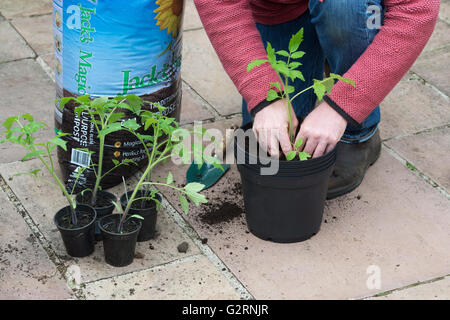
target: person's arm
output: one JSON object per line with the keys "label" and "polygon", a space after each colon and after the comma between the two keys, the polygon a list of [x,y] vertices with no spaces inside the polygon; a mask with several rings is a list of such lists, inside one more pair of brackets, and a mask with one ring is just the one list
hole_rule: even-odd
{"label": "person's arm", "polygon": [[439,12],[439,0],[385,0],[384,4],[386,8],[384,23],[372,42],[363,54],[348,71],[344,76],[354,80],[356,84],[356,88],[341,82],[336,84],[331,94],[324,99],[338,111],[343,111],[347,120],[361,123],[389,93],[408,71],[427,43],[433,31]]}
{"label": "person's arm", "polygon": [[269,82],[275,82],[279,80],[277,73],[273,70],[269,64],[262,65],[248,73],[246,71],[247,65],[252,61],[256,59],[267,59],[267,54],[261,38],[256,26],[248,0],[235,0],[231,1],[217,0],[194,0],[198,12],[206,32],[225,70],[233,82],[240,93],[247,102],[249,111],[262,102],[266,100],[267,93],[270,88]]}
{"label": "person's arm", "polygon": [[[288,132],[288,119],[285,107],[285,102],[281,100],[269,103],[266,101],[267,93],[270,88],[270,82],[276,82],[280,80],[277,74],[269,64],[265,64],[246,73],[247,65],[252,61],[258,59],[267,59],[267,54],[253,17],[252,12],[247,0],[235,0],[231,1],[217,0],[194,0],[197,9],[207,34],[224,68],[247,103],[249,112],[254,116],[253,130],[261,146],[275,156],[279,154],[279,144],[285,154],[292,150]],[[293,126],[299,125],[296,118]],[[266,114],[270,115],[267,117],[261,117]]]}
{"label": "person's arm", "polygon": [[339,81],[333,89],[331,94],[324,97],[324,101],[307,116],[303,122],[297,137],[303,140],[302,150],[317,157],[333,149],[342,136],[348,122],[355,124],[361,123],[388,94],[410,68],[421,52],[432,34],[437,18],[439,10],[439,0],[385,0],[384,4],[387,9],[383,25],[373,41],[362,55],[344,76],[354,80],[357,88]]}

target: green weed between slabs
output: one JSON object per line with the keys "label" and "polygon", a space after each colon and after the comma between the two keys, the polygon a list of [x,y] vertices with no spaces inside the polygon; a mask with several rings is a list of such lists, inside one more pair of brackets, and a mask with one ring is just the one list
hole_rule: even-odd
{"label": "green weed between slabs", "polygon": [[[267,101],[273,101],[280,98],[285,100],[289,121],[289,134],[291,143],[294,149],[285,156],[288,161],[293,160],[298,154],[299,160],[306,160],[310,157],[309,153],[297,151],[303,143],[302,139],[295,140],[292,121],[294,115],[291,114],[292,101],[300,95],[311,89],[313,89],[320,102],[326,93],[331,93],[336,80],[344,82],[356,86],[353,80],[331,73],[329,77],[319,80],[313,79],[313,85],[299,92],[294,94],[295,90],[294,86],[289,85],[289,79],[293,82],[297,79],[305,81],[303,74],[298,68],[303,64],[297,61],[307,53],[297,50],[303,41],[303,28],[291,37],[288,48],[289,51],[284,50],[276,51],[268,41],[267,44],[267,59],[262,60],[260,59],[250,62],[247,67],[247,72],[250,72],[253,68],[269,63],[279,76],[280,81],[270,83],[271,88],[267,92]],[[278,61],[277,56],[287,57],[287,62],[281,59]]]}
{"label": "green weed between slabs", "polygon": [[67,151],[67,142],[60,138],[69,134],[61,133],[47,141],[37,142],[35,135],[40,130],[48,127],[45,123],[34,121],[33,115],[27,114],[22,115],[14,116],[7,118],[2,124],[5,129],[2,133],[6,134],[5,138],[1,139],[0,143],[8,142],[20,145],[25,148],[28,152],[21,161],[25,161],[34,158],[38,158],[42,164],[50,174],[54,181],[54,183],[37,175],[42,169],[36,169],[29,172],[15,174],[14,176],[18,176],[26,174],[43,181],[48,184],[62,191],[69,204],[70,210],[70,223],[74,226],[78,226],[78,221],[76,211],[76,203],[72,196],[76,185],[84,169],[82,167],[76,174],[76,180],[70,192],[66,189],[64,183],[58,177],[55,172],[54,162],[52,158],[51,151],[59,146]]}

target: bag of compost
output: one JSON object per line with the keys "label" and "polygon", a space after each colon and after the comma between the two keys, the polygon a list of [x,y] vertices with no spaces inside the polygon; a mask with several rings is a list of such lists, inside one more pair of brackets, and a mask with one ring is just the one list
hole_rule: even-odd
{"label": "bag of compost", "polygon": [[[126,2],[101,0],[53,0],[53,27],[54,31],[56,98],[89,94],[93,97],[136,94],[146,101],[157,102],[166,107],[167,114],[179,120],[181,99],[181,84],[180,73],[182,40],[183,0],[135,0]],[[74,113],[74,103],[69,103],[62,109],[56,101],[55,108],[55,131],[69,133],[67,151],[58,148],[58,159],[69,188],[74,181],[74,176],[80,167],[86,167],[78,181],[78,190],[92,187],[95,180],[95,175],[90,164],[96,162],[98,147],[98,139],[88,116],[82,113],[79,117]],[[124,131],[120,131],[107,136],[105,149],[104,172],[113,167],[112,158],[117,160],[130,159],[142,166],[146,161],[141,143],[132,135]],[[120,183],[123,176],[128,177],[139,168],[131,165],[119,167],[103,180],[102,186],[106,188]],[[94,152],[90,155],[81,148]],[[133,117],[128,113],[127,118]]]}

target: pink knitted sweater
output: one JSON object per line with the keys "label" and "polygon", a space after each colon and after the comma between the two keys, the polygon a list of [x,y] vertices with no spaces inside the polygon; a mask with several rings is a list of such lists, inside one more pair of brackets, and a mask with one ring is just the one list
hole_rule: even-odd
{"label": "pink knitted sweater", "polygon": [[[344,76],[354,80],[357,88],[341,82],[337,83],[329,96],[348,116],[360,123],[368,116],[402,78],[422,51],[433,31],[439,11],[440,0],[384,0],[386,10],[384,24],[371,44]],[[204,27],[226,71],[248,104],[249,111],[265,99],[269,88],[269,82],[278,81],[278,76],[268,63],[247,73],[246,68],[249,62],[256,59],[266,59],[265,49],[254,22],[266,24],[279,24],[296,18],[308,9],[308,0],[194,0]]]}

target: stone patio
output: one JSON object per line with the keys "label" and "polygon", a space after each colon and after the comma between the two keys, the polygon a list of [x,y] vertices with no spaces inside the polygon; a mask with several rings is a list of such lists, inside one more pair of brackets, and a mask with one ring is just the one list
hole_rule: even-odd
{"label": "stone patio", "polygon": [[[245,222],[239,175],[235,166],[214,186],[204,192],[210,201],[209,205],[193,208],[187,216],[183,213],[173,192],[163,189],[164,199],[157,226],[157,237],[149,242],[138,243],[136,258],[132,264],[123,268],[114,268],[104,262],[102,245],[98,242],[94,255],[81,259],[68,257],[53,222],[53,214],[64,205],[64,198],[49,187],[26,176],[10,178],[16,173],[37,168],[36,160],[19,162],[25,152],[14,146],[0,144],[0,299],[450,299],[450,36],[450,0],[442,0],[439,20],[432,38],[424,51],[408,73],[383,102],[381,130],[383,148],[380,160],[369,169],[362,185],[350,194],[327,202],[321,231],[308,241],[294,244],[277,244],[260,240],[249,233]],[[52,125],[54,90],[51,0],[2,0],[0,4],[0,72],[1,88],[0,123],[8,116],[29,111],[38,119]],[[186,0],[182,76],[183,80],[182,125],[189,126],[196,120],[204,120],[206,127],[224,130],[240,123],[240,96],[225,73],[204,31],[192,0]],[[208,220],[208,212],[225,204],[234,205],[236,216],[221,222]],[[167,163],[156,169],[162,176],[171,170],[178,184],[184,183],[186,167]],[[68,286],[69,272],[75,269],[81,272],[80,286]],[[182,242],[188,242],[187,253],[178,253],[177,246]],[[374,270],[379,276],[379,285],[370,285]],[[52,134],[51,129],[40,136],[49,138]],[[123,190],[118,186],[112,189],[117,195]]]}

